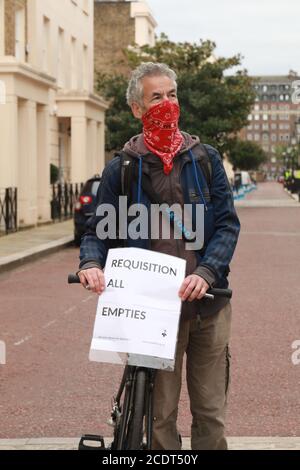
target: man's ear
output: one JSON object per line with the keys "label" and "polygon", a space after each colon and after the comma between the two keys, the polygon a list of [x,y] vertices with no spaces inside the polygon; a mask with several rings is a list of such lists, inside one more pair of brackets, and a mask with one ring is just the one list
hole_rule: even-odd
{"label": "man's ear", "polygon": [[142,108],[138,103],[134,102],[131,105],[131,109],[133,114],[135,118],[140,119],[142,118],[143,112]]}

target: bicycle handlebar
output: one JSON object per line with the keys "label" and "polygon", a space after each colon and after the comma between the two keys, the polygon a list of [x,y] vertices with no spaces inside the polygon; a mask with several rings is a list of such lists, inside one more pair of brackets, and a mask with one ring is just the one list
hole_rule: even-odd
{"label": "bicycle handlebar", "polygon": [[79,283],[80,283],[80,280],[78,275],[76,274],[69,274],[68,277],[68,284]]}
{"label": "bicycle handlebar", "polygon": [[[225,297],[230,299],[232,296],[232,290],[230,289],[212,288],[207,290],[206,296],[212,299],[216,296]],[[69,284],[80,283],[79,275],[75,274],[69,274],[68,277],[68,282]]]}

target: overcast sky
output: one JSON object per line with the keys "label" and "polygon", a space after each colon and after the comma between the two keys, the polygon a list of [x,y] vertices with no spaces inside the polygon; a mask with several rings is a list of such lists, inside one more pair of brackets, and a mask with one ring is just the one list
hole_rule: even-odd
{"label": "overcast sky", "polygon": [[300,72],[300,0],[146,0],[150,7],[158,24],[157,33],[164,32],[174,41],[183,41],[196,42],[200,39],[210,39],[217,43],[217,54],[227,56],[241,53],[243,57],[243,66],[253,75],[287,74],[290,69]]}

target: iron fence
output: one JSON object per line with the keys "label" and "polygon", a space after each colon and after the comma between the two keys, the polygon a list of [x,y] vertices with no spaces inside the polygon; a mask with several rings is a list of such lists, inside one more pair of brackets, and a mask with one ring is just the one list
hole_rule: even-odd
{"label": "iron fence", "polygon": [[17,188],[13,187],[7,188],[0,189],[0,234],[8,234],[17,231]]}
{"label": "iron fence", "polygon": [[52,220],[66,220],[72,218],[74,213],[75,203],[79,196],[81,190],[83,186],[83,183],[58,183],[52,185],[51,215]]}

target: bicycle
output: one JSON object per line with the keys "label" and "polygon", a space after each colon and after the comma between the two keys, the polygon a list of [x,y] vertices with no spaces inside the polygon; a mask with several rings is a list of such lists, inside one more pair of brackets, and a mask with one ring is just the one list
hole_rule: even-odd
{"label": "bicycle", "polygon": [[[127,364],[124,369],[122,379],[117,394],[113,399],[111,415],[109,422],[114,428],[113,439],[110,445],[107,449],[112,450],[151,450],[152,444],[153,402],[153,394],[156,370],[148,367],[133,366]],[[102,436],[88,435],[83,435],[79,444],[79,450],[91,450],[100,449],[105,450],[104,440]],[[208,290],[204,297],[214,299],[214,296],[232,297],[232,291],[229,289],[223,289],[213,288]],[[68,283],[80,283],[79,276],[71,274],[68,277]],[[85,445],[85,441],[100,442],[99,447]]]}

